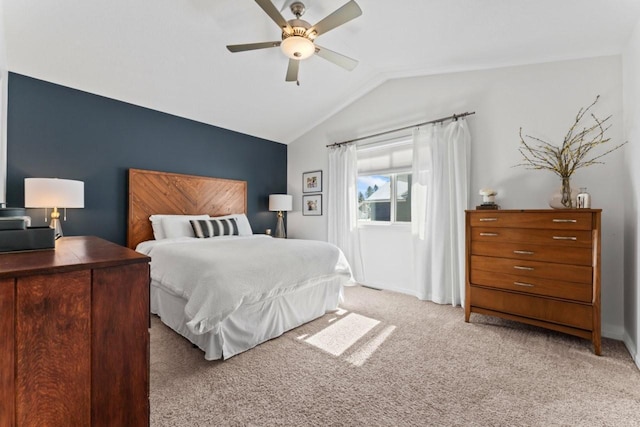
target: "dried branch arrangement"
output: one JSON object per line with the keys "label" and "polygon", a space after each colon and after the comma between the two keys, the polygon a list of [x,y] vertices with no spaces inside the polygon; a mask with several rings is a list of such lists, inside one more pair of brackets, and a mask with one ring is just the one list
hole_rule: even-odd
{"label": "dried branch arrangement", "polygon": [[[559,147],[539,138],[528,135],[523,136],[521,127],[519,133],[521,146],[519,150],[523,157],[523,162],[515,166],[523,166],[529,169],[545,169],[553,172],[562,178],[569,178],[577,169],[597,164],[603,164],[601,158],[626,144],[627,142],[618,145],[601,154],[590,157],[590,152],[597,147],[607,143],[612,139],[605,137],[605,133],[611,126],[608,122],[612,116],[601,119],[589,112],[598,101],[600,96],[598,95],[593,103],[587,107],[580,109],[573,124],[564,138],[563,144]],[[581,124],[588,112],[594,123],[580,130]],[[534,141],[528,143],[525,138]]]}

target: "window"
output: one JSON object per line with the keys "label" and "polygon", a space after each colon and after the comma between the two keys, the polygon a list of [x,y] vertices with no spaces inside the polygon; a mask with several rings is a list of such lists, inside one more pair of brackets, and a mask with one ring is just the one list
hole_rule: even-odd
{"label": "window", "polygon": [[411,139],[405,138],[384,143],[367,145],[358,149],[358,176],[357,181],[359,222],[394,223],[411,222],[411,173],[412,151]]}
{"label": "window", "polygon": [[358,189],[359,220],[363,221],[406,222],[411,222],[411,173],[409,172],[380,175],[358,175]]}

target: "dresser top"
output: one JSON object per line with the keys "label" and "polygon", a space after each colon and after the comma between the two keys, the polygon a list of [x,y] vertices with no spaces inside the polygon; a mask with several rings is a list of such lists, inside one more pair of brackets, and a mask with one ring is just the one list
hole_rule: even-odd
{"label": "dresser top", "polygon": [[55,249],[20,252],[10,252],[0,254],[0,277],[13,277],[27,275],[69,271],[91,268],[98,268],[149,262],[151,258],[127,248],[94,236],[80,236],[78,237],[63,237],[55,241]]}
{"label": "dresser top", "polygon": [[531,213],[574,213],[578,212],[585,213],[594,213],[601,212],[603,209],[586,209],[583,208],[579,209],[472,209],[464,211],[466,212],[470,212],[495,213],[522,213],[526,212]]}

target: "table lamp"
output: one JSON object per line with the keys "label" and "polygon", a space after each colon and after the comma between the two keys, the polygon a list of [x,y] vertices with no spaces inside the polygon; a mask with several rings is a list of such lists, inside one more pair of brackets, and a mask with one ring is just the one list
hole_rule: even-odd
{"label": "table lamp", "polygon": [[51,178],[25,178],[25,208],[43,208],[48,209],[52,207],[50,227],[55,230],[54,234],[56,239],[63,236],[62,227],[59,220],[60,216],[57,208],[64,208],[64,216],[63,218],[66,222],[66,208],[84,208],[84,182],[75,180]]}
{"label": "table lamp", "polygon": [[283,211],[292,211],[292,196],[285,194],[270,194],[269,197],[269,210],[278,212],[277,216],[278,218],[275,232],[274,237],[279,238],[286,238],[285,228],[284,224],[283,215]]}

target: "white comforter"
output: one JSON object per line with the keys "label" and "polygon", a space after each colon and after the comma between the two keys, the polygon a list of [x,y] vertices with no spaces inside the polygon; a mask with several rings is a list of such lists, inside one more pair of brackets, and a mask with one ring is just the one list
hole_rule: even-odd
{"label": "white comforter", "polygon": [[151,279],[166,290],[187,300],[185,311],[188,321],[187,326],[195,334],[203,334],[210,331],[217,332],[221,322],[242,304],[255,302],[282,295],[310,284],[318,279],[343,276],[345,284],[352,281],[351,269],[342,252],[335,246],[321,241],[278,239],[262,235],[248,236],[219,237],[207,239],[185,238],[143,242],[135,250],[151,257]]}

